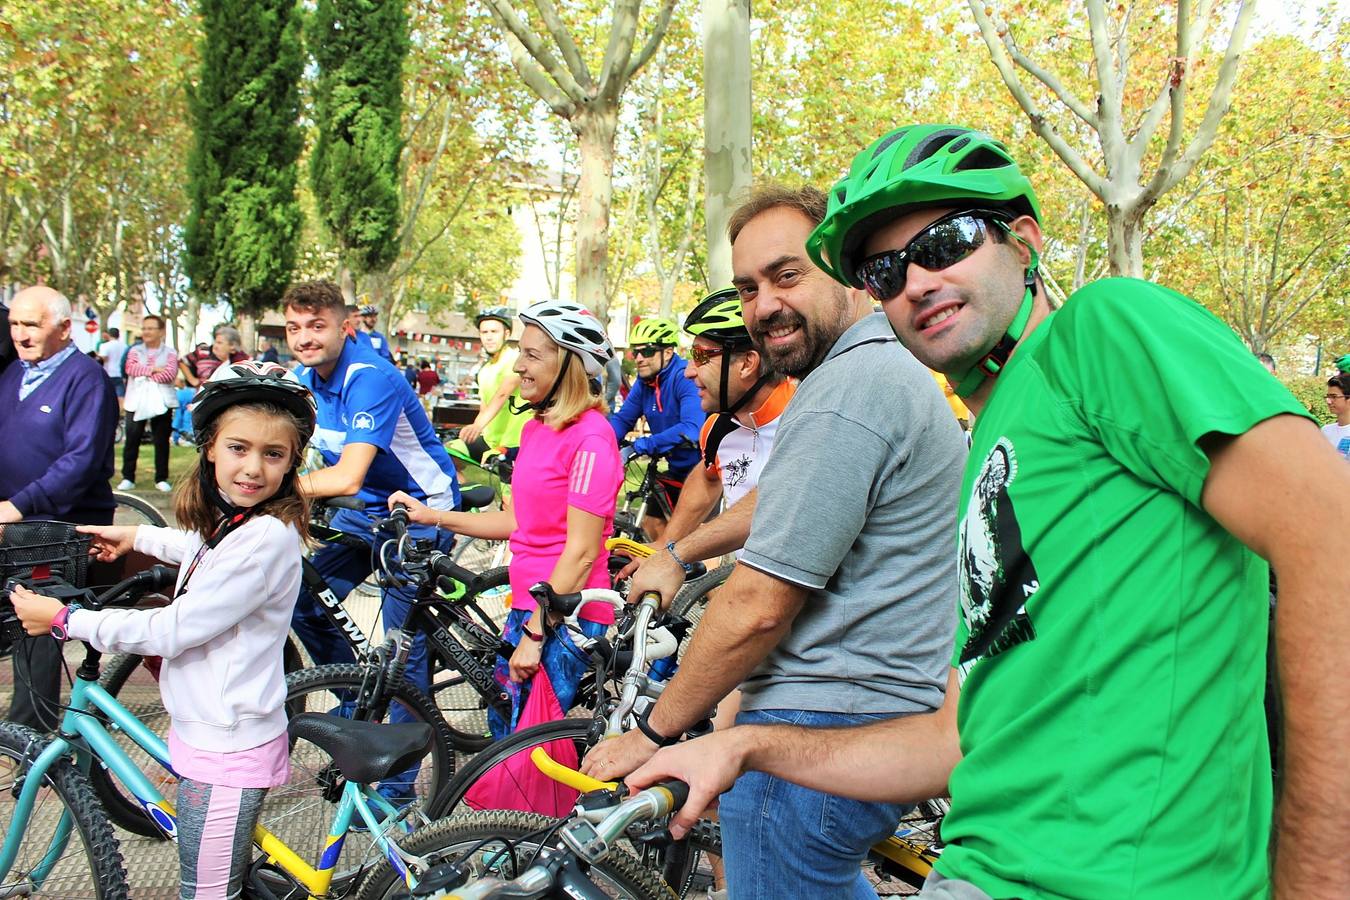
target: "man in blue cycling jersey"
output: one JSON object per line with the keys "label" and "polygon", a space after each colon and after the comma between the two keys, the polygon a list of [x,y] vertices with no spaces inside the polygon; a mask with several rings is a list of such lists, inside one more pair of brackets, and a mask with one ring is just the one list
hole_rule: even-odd
{"label": "man in blue cycling jersey", "polygon": [[368,304],[360,307],[359,312],[360,321],[363,331],[368,337],[372,346],[379,355],[391,363],[394,363],[388,338],[377,329],[378,316],[379,312],[376,306]]}
{"label": "man in blue cycling jersey", "polygon": [[[304,476],[303,487],[311,497],[357,496],[365,510],[337,510],[332,525],[373,545],[369,549],[327,544],[313,554],[312,562],[340,598],[345,596],[372,572],[372,553],[392,536],[371,534],[371,520],[388,514],[387,498],[401,489],[436,509],[455,509],[460,499],[453,462],[434,434],[425,411],[402,374],[344,328],[345,305],[339,288],[329,280],[294,284],[283,297],[288,345],[301,366],[296,375],[313,392],[318,408],[318,425],[312,442],[327,466]],[[350,646],[325,617],[316,600],[303,588],[294,615],[294,629],[317,664],[354,661]],[[381,609],[385,629],[401,627],[416,593],[412,587],[385,589]],[[420,634],[414,641],[405,677],[426,692],[429,686],[424,639]],[[446,551],[454,543],[452,534],[415,524],[408,529],[415,538],[435,540]]]}
{"label": "man in blue cycling jersey", "polygon": [[[698,439],[707,414],[703,412],[697,388],[685,375],[686,361],[676,352],[677,328],[668,319],[650,318],[635,323],[629,335],[630,350],[636,365],[638,379],[619,411],[610,416],[610,422],[620,442],[632,431],[640,418],[645,418],[650,432],[622,449],[625,463],[634,455],[665,457],[668,478],[681,483],[699,459]],[[647,511],[648,516],[656,520],[649,529],[653,540],[659,540],[664,529],[665,512],[652,504]],[[672,509],[679,496],[679,489],[666,484],[665,489]]]}

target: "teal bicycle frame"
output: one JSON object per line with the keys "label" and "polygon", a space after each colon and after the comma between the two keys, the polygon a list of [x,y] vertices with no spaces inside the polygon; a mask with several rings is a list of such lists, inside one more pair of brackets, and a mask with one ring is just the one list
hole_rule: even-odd
{"label": "teal bicycle frame", "polygon": [[[120,730],[168,772],[172,773],[167,744],[95,681],[76,674],[70,702],[57,735],[28,767],[0,853],[0,880],[9,874],[31,817],[35,799],[49,769],[60,760],[74,755],[78,768],[87,776],[94,757],[102,761],[134,795],[159,828],[169,837],[177,841],[175,810],[115,740],[91,709],[104,713],[114,728]],[[276,865],[317,898],[328,896],[341,850],[354,815],[361,819],[389,861],[411,889],[417,881],[390,838],[389,831],[408,835],[414,828],[406,819],[397,817],[397,809],[370,786],[346,782],[318,866],[311,866],[259,824],[253,835],[254,844]],[[62,812],[47,853],[29,875],[37,892],[65,851],[73,828],[73,818],[68,808]],[[396,824],[386,829],[373,810],[382,811],[385,821]]]}

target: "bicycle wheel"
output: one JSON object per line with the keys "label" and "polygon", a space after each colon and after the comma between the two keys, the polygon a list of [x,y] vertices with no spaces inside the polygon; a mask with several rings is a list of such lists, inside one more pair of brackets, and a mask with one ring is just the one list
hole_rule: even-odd
{"label": "bicycle wheel", "polygon": [[[142,663],[144,658],[135,654],[118,654],[104,667],[99,683],[154,733],[167,738],[170,721],[161,699],[157,679]],[[95,758],[89,772],[89,781],[112,822],[128,832],[157,840],[168,840],[167,836],[154,823],[138,800],[116,775]],[[164,796],[171,799],[175,796],[177,779],[121,731],[110,729],[113,738]],[[283,648],[283,669],[288,674],[303,668],[300,652],[293,638],[289,638]]]}
{"label": "bicycle wheel", "polygon": [[[326,837],[344,781],[325,752],[306,741],[293,739],[290,758],[290,777],[287,785],[270,790],[264,801],[259,823],[306,860],[319,860],[326,849]],[[455,759],[449,731],[427,695],[403,681],[385,688],[391,712],[401,710],[406,720],[431,724],[435,737],[430,751],[420,762],[415,773],[407,773],[408,783],[390,778],[379,789],[396,803],[413,802],[424,812],[432,799],[447,787],[454,769]],[[358,664],[338,664],[303,670],[287,676],[287,705],[290,716],[303,712],[349,712],[359,693],[366,670]],[[335,885],[345,884],[381,855],[377,845],[364,832],[349,831],[336,867]]]}
{"label": "bicycle wheel", "polygon": [[[547,854],[562,846],[551,830],[558,820],[529,813],[493,811],[483,812],[441,820],[413,833],[399,845],[407,852],[422,857],[432,866],[471,853],[470,868],[471,878],[492,875],[503,878],[514,878],[537,852]],[[636,900],[673,900],[674,894],[655,872],[645,868],[631,855],[616,849],[600,862],[588,868],[587,877],[608,897]],[[408,895],[403,880],[385,859],[362,883],[357,900],[390,900]],[[509,853],[496,854],[503,839],[511,841],[516,848],[514,856]]]}
{"label": "bicycle wheel", "polygon": [[[510,606],[509,572],[505,566],[481,573],[478,578],[479,589],[476,594],[454,602],[476,629],[466,627],[450,616],[445,617],[454,636],[481,665],[490,669],[496,664],[499,634]],[[492,743],[487,721],[487,701],[457,668],[447,667],[434,671],[432,677],[432,692],[437,706],[451,731],[455,747],[462,752],[476,753]],[[438,658],[435,664],[444,665],[451,661]]]}
{"label": "bicycle wheel", "polygon": [[683,585],[672,602],[671,612],[688,620],[693,626],[686,637],[681,643],[677,659],[682,659],[692,640],[693,634],[701,620],[711,592],[721,586],[729,577],[734,568],[734,563],[726,563]]}
{"label": "bicycle wheel", "polygon": [[[92,898],[99,900],[126,900],[129,896],[126,872],[116,837],[87,780],[69,759],[61,759],[50,767],[37,794],[11,869],[0,877],[0,896],[6,897],[45,894],[65,900]],[[49,742],[30,728],[0,721],[0,831],[7,832],[14,817],[18,777]],[[40,887],[33,885],[33,873],[45,862],[50,865]],[[58,826],[64,818],[67,829],[74,827],[64,840],[55,844]]]}
{"label": "bicycle wheel", "polygon": [[114,492],[113,496],[116,504],[114,515],[114,524],[121,525],[137,525],[144,524],[159,527],[165,527],[167,523],[166,519],[162,513],[147,501],[133,495],[122,492]]}

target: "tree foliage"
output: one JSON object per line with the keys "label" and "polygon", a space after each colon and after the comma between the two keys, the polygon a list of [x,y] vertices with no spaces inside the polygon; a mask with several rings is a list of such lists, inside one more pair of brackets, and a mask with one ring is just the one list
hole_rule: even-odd
{"label": "tree foliage", "polygon": [[403,66],[408,47],[407,18],[403,0],[319,0],[307,30],[308,45],[318,69],[314,85],[315,138],[310,158],[311,185],[324,223],[334,236],[348,265],[358,273],[385,271],[398,255],[401,218],[399,190],[402,119]]}
{"label": "tree foliage", "polygon": [[237,313],[257,314],[277,303],[291,278],[301,226],[300,208],[296,197],[297,163],[303,142],[299,124],[299,78],[304,65],[296,0],[201,0],[205,33],[202,43],[200,77],[190,92],[190,107],[195,128],[195,142],[187,163],[192,207],[186,223],[186,270],[197,293],[229,302]]}

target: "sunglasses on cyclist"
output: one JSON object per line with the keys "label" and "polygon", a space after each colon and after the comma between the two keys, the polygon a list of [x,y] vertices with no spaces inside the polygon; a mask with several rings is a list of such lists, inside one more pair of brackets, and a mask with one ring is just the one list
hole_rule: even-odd
{"label": "sunglasses on cyclist", "polygon": [[701,366],[705,365],[710,361],[723,355],[726,351],[722,348],[707,349],[697,346],[690,347],[690,360],[697,366]]}
{"label": "sunglasses on cyclist", "polygon": [[663,348],[658,345],[645,345],[647,346],[635,347],[630,348],[630,352],[634,357],[651,358],[660,353]]}
{"label": "sunglasses on cyclist", "polygon": [[904,289],[908,264],[914,263],[930,271],[939,271],[962,261],[985,243],[990,221],[1003,228],[1003,216],[986,210],[970,210],[952,213],[937,220],[915,235],[903,249],[887,251],[868,257],[858,267],[855,273],[873,299],[884,302],[896,296]]}

